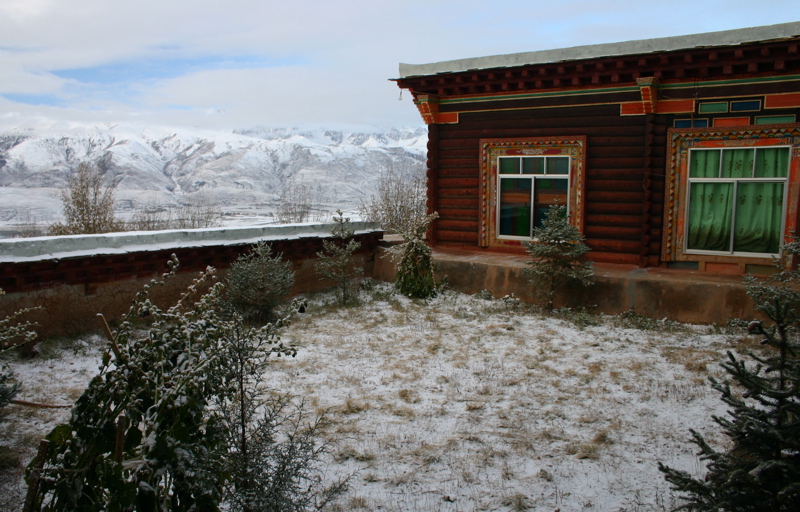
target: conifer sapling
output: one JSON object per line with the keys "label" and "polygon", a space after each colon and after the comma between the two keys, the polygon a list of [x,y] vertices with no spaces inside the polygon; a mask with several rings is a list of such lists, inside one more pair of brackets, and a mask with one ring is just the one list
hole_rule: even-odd
{"label": "conifer sapling", "polygon": [[353,255],[362,245],[353,238],[354,232],[350,226],[350,219],[344,217],[341,210],[337,210],[337,216],[333,217],[334,226],[332,230],[333,239],[323,240],[323,250],[317,253],[318,258],[316,269],[323,279],[331,280],[336,284],[341,305],[346,305],[352,302],[353,293],[352,288],[355,281],[363,275],[363,268],[353,261]]}
{"label": "conifer sapling", "polygon": [[[686,472],[658,463],[666,479],[687,501],[677,510],[743,512],[758,511],[787,512],[800,510],[800,344],[797,337],[800,324],[800,271],[783,269],[764,279],[746,276],[747,291],[758,309],[772,322],[766,327],[760,320],[748,324],[748,332],[759,339],[764,349],[747,353],[752,362],[748,363],[728,351],[728,360],[722,364],[730,379],[723,382],[711,378],[711,384],[728,406],[728,417],[712,417],[729,441],[728,447],[718,452],[697,432],[692,430],[693,443],[700,447],[699,455],[707,464],[704,478],[695,478]],[[800,243],[795,239],[784,247],[784,254],[790,257],[800,254]]]}
{"label": "conifer sapling", "polygon": [[406,242],[392,249],[394,255],[399,255],[400,259],[395,284],[400,293],[413,298],[427,298],[435,295],[438,287],[434,277],[435,267],[432,258],[432,251],[425,241],[424,237],[430,223],[438,217],[438,212],[415,219],[403,233]]}
{"label": "conifer sapling", "polygon": [[592,263],[585,258],[589,251],[579,230],[569,223],[566,205],[551,205],[541,226],[533,229],[533,242],[526,241],[522,244],[532,259],[527,263],[531,266],[525,272],[536,296],[544,302],[546,310],[553,310],[556,291],[569,283],[587,287],[593,283],[594,273]]}

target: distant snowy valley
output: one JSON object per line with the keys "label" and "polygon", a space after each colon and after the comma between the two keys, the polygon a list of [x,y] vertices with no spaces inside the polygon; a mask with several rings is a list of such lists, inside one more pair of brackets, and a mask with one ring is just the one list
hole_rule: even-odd
{"label": "distant snowy valley", "polygon": [[424,164],[427,136],[425,128],[395,129],[361,133],[335,130],[259,129],[235,132],[216,132],[137,127],[133,125],[41,125],[0,128],[0,235],[6,236],[31,224],[45,226],[62,219],[59,190],[65,185],[70,172],[83,162],[96,162],[105,172],[106,185],[117,187],[117,215],[124,219],[148,205],[170,209],[201,201],[221,214],[225,225],[272,222],[278,206],[297,186],[311,192],[315,215],[325,218],[338,208],[356,215],[360,204],[374,189],[382,172],[391,167],[408,168]]}

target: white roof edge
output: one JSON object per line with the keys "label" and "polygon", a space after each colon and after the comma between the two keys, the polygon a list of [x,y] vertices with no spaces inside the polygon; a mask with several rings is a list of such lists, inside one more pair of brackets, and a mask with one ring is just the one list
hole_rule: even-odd
{"label": "white roof edge", "polygon": [[[0,264],[72,258],[86,256],[93,256],[203,247],[254,244],[260,241],[268,242],[306,238],[323,238],[330,237],[333,224],[325,223],[299,223],[301,224],[254,226],[219,228],[115,233],[12,239],[0,239]],[[382,231],[378,222],[355,221],[348,225],[357,235]]]}
{"label": "white roof edge", "polygon": [[580,46],[558,49],[462,59],[426,64],[399,64],[400,78],[458,72],[474,70],[559,62],[604,57],[639,54],[695,48],[742,44],[752,42],[782,39],[800,35],[800,21],[780,24],[689,35]]}

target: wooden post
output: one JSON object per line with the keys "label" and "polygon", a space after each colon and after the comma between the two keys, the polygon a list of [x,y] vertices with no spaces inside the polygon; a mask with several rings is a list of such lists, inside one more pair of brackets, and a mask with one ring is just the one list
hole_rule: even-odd
{"label": "wooden post", "polygon": [[31,464],[32,469],[30,476],[30,481],[23,508],[23,512],[38,512],[39,508],[37,503],[37,499],[39,488],[39,483],[43,467],[50,445],[49,441],[43,439],[40,443],[37,453]]}
{"label": "wooden post", "polygon": [[127,417],[123,414],[118,417],[115,444],[115,461],[121,464],[123,451],[125,434],[127,427]]}

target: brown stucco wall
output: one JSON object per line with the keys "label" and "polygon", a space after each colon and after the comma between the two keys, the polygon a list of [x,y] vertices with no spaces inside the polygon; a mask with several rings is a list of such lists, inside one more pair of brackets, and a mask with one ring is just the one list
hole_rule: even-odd
{"label": "brown stucco wall", "polygon": [[[698,272],[651,268],[643,269],[630,265],[595,264],[596,281],[594,286],[583,289],[563,289],[556,297],[556,307],[586,307],[599,313],[616,314],[629,310],[651,317],[694,323],[723,325],[731,318],[760,318],[746,294],[741,275],[718,275]],[[449,288],[472,294],[486,289],[496,297],[512,295],[526,302],[536,302],[523,272],[526,267],[527,256],[478,251],[438,248],[433,252],[439,278],[446,277]],[[394,266],[385,248],[379,248],[375,263],[375,278],[390,281],[394,279]]]}
{"label": "brown stucco wall", "polygon": [[[113,328],[128,311],[135,296],[146,284],[168,270],[167,262],[174,253],[180,261],[180,269],[165,285],[152,288],[151,297],[161,307],[170,307],[200,273],[210,266],[214,268],[218,280],[224,280],[228,267],[240,255],[249,251],[257,239],[236,240],[234,231],[226,241],[219,233],[214,241],[187,242],[188,237],[203,239],[204,233],[174,233],[175,243],[185,245],[168,248],[155,244],[149,235],[108,235],[108,246],[82,251],[81,240],[0,241],[0,286],[6,293],[0,297],[0,319],[22,309],[36,308],[19,319],[35,322],[39,337],[66,336],[103,330],[103,325],[97,314],[102,314]],[[274,234],[283,228],[267,228],[263,234],[271,245],[274,254],[281,254],[284,260],[291,262],[295,274],[294,296],[331,286],[333,283],[321,280],[315,269],[316,253],[322,249],[322,240],[330,236],[330,226],[299,226],[293,232]],[[371,275],[374,250],[382,237],[382,231],[377,226],[356,232],[355,237],[362,245],[355,257],[367,275]],[[72,250],[55,253],[37,253],[39,249],[65,246],[71,244],[75,246]],[[130,241],[138,237],[150,243]],[[27,243],[32,247],[21,247]]]}

